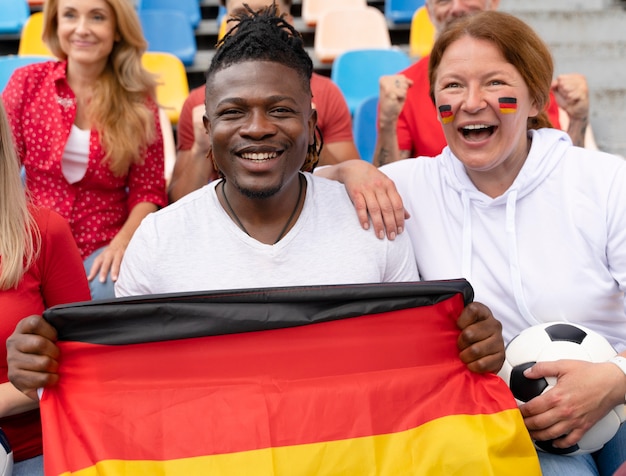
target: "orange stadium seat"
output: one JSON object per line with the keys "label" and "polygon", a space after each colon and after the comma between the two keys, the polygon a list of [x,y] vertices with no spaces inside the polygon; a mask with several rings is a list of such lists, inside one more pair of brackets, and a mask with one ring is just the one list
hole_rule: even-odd
{"label": "orange stadium seat", "polygon": [[391,40],[387,22],[382,12],[375,7],[369,6],[365,8],[336,8],[324,11],[321,15],[316,26],[314,42],[314,52],[320,62],[332,62],[340,54],[348,50],[375,48],[391,48]]}
{"label": "orange stadium seat", "polygon": [[367,8],[367,0],[342,0],[339,2],[336,0],[302,0],[301,17],[308,26],[315,26],[319,18],[323,11],[336,8],[340,5],[343,8],[353,7],[358,8]]}

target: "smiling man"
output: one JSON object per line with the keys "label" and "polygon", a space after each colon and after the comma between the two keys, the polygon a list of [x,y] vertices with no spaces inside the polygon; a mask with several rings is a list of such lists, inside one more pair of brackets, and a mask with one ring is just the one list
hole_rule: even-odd
{"label": "smiling man", "polygon": [[[186,194],[199,188],[218,177],[213,165],[206,157],[210,146],[202,120],[205,110],[204,100],[205,94],[205,84],[191,91],[183,106],[177,129],[178,139],[178,149],[176,162],[168,192],[170,201],[174,202]],[[320,156],[320,165],[329,165],[348,160],[360,158],[353,139],[351,117],[346,101],[337,85],[328,78],[314,72],[310,80],[314,106],[317,112],[317,127],[324,141],[324,148]],[[233,18],[247,12],[246,5],[254,12],[272,5],[272,0],[222,0],[220,4],[226,7],[227,18]],[[287,22],[293,25],[293,18],[290,12],[292,4],[291,0],[276,0],[276,6]],[[228,22],[224,30],[232,27],[232,23]]]}
{"label": "smiling man", "polygon": [[302,39],[286,18],[277,16],[274,5],[256,14],[250,8],[240,13],[238,27],[226,35],[219,46],[207,72],[204,123],[210,144],[211,158],[223,177],[190,194],[144,222],[125,259],[116,290],[117,296],[255,287],[406,281],[419,279],[407,237],[399,237],[395,242],[377,239],[373,232],[361,230],[343,186],[310,174],[319,159],[319,146],[315,132],[317,112],[312,106],[311,80],[313,65],[303,46]]}

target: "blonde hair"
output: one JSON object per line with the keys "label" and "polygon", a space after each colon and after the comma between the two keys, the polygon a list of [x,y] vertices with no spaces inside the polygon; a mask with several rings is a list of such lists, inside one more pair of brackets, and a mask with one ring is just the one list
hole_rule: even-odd
{"label": "blonde hair", "polygon": [[[153,75],[143,68],[141,58],[147,47],[147,43],[142,34],[141,24],[130,0],[106,0],[113,10],[116,18],[116,32],[119,38],[115,42],[105,69],[95,86],[93,96],[89,104],[88,115],[99,135],[105,155],[104,160],[115,175],[120,176],[126,175],[132,163],[142,164],[144,150],[156,138],[155,114],[145,102],[149,98],[156,102],[155,97],[156,82]],[[67,59],[66,55],[61,48],[58,36],[58,0],[46,0],[43,10],[44,16],[43,40],[58,58]]]}
{"label": "blonde hair", "polygon": [[36,259],[39,252],[40,235],[39,230],[29,211],[24,188],[20,175],[20,167],[3,103],[0,99],[0,290],[5,290],[17,287],[24,274]]}

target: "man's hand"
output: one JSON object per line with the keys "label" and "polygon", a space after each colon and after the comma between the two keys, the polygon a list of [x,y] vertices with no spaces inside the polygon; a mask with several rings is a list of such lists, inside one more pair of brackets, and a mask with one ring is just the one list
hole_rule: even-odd
{"label": "man's hand", "polygon": [[34,400],[38,400],[37,389],[56,384],[58,380],[58,368],[59,350],[55,343],[57,339],[57,331],[40,316],[32,315],[21,320],[12,335],[6,341],[7,351],[8,377],[13,385]]}
{"label": "man's hand", "polygon": [[497,373],[503,365],[505,357],[505,347],[502,332],[502,324],[495,319],[489,308],[479,302],[473,302],[465,307],[457,321],[457,326],[462,330],[458,340],[459,356],[471,371],[478,373],[484,373],[488,372]]}

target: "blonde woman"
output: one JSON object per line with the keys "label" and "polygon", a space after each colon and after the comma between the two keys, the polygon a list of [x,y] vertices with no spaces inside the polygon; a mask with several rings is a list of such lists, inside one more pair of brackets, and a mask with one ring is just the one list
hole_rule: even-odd
{"label": "blonde woman", "polygon": [[[27,316],[41,314],[45,308],[53,305],[90,299],[89,290],[79,253],[66,221],[52,210],[28,207],[19,171],[19,166],[12,143],[10,130],[3,105],[0,100],[0,307],[3,313],[0,322],[0,337],[4,342],[13,331],[18,321]],[[3,344],[0,348],[0,426],[6,434],[13,449],[16,463],[13,474],[43,474],[41,458],[41,428],[37,403],[20,392],[8,381],[6,348]]]}
{"label": "blonde woman", "polygon": [[44,4],[44,41],[60,60],[47,62],[18,69],[7,84],[3,94],[20,161],[25,167],[27,187],[34,202],[55,210],[68,220],[83,259],[94,299],[113,297],[113,288],[126,247],[140,221],[148,214],[166,204],[162,134],[155,97],[155,80],[141,65],[141,56],[147,47],[136,12],[128,0],[47,0]]}

